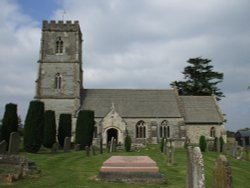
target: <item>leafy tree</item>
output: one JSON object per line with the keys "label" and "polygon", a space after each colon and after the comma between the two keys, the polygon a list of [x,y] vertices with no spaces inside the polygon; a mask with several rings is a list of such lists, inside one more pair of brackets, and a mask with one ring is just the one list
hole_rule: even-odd
{"label": "leafy tree", "polygon": [[131,146],[132,142],[131,138],[128,134],[125,138],[125,143],[124,141],[125,147],[125,151],[128,152],[131,150]]}
{"label": "leafy tree", "polygon": [[84,146],[90,146],[92,143],[94,128],[94,122],[95,124],[94,117],[94,111],[88,110],[81,110],[78,115],[76,126],[76,143],[79,144],[80,144],[80,148],[83,149],[86,147]]}
{"label": "leafy tree", "polygon": [[8,103],[7,105],[6,103],[5,109],[4,118],[3,116],[1,131],[1,140],[5,140],[8,144],[11,132],[17,132],[18,130],[18,120],[17,109],[17,105],[12,103]]}
{"label": "leafy tree", "polygon": [[44,121],[44,103],[40,101],[31,101],[29,105],[29,108],[26,116],[24,130],[24,147],[25,151],[32,153],[37,153],[41,147],[43,135]]}
{"label": "leafy tree", "polygon": [[180,95],[197,95],[199,96],[210,95],[214,94],[216,96],[217,100],[220,100],[224,95],[216,85],[223,81],[223,77],[224,77],[223,73],[221,73],[213,71],[213,67],[214,66],[210,65],[211,60],[198,57],[196,58],[190,58],[187,62],[189,65],[185,67],[183,72],[185,81],[175,81],[170,84],[173,87],[177,87],[178,91]]}
{"label": "leafy tree", "polygon": [[51,110],[46,110],[44,116],[44,124],[43,141],[43,145],[48,148],[51,148],[54,142],[55,143],[56,141],[56,125],[55,116],[55,112]]}
{"label": "leafy tree", "polygon": [[202,152],[205,152],[207,147],[207,144],[205,136],[201,135],[199,141],[199,146]]}
{"label": "leafy tree", "polygon": [[60,114],[59,120],[58,133],[58,140],[59,144],[63,147],[64,145],[64,141],[65,137],[71,137],[72,121],[72,115],[70,114]]}

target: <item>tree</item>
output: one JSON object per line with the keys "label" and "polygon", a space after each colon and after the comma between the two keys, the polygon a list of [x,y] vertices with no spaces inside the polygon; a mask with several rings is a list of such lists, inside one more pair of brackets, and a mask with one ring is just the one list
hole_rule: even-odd
{"label": "tree", "polygon": [[131,146],[132,142],[131,138],[128,134],[125,138],[125,142],[124,143],[125,147],[125,151],[128,152],[131,150]]}
{"label": "tree", "polygon": [[65,137],[71,137],[72,121],[72,115],[70,114],[60,114],[59,120],[58,133],[58,140],[59,144],[63,147],[64,145],[64,141]]}
{"label": "tree", "polygon": [[213,71],[213,67],[214,66],[210,65],[211,60],[198,57],[196,58],[191,58],[186,62],[190,65],[186,67],[185,67],[183,72],[185,81],[175,81],[170,84],[173,87],[177,87],[178,91],[180,95],[197,95],[199,96],[210,95],[214,94],[216,97],[219,101],[222,97],[226,97],[224,95],[217,86],[217,84],[221,83],[223,80],[224,75],[221,73]]}
{"label": "tree", "polygon": [[5,140],[8,144],[11,132],[17,132],[18,130],[18,120],[17,109],[17,105],[12,103],[7,103],[5,107],[5,111],[2,122],[1,133],[1,140]]}
{"label": "tree", "polygon": [[84,146],[90,146],[92,143],[94,128],[94,122],[95,124],[94,117],[94,111],[88,110],[81,110],[78,115],[76,126],[76,143],[79,144],[80,144],[80,148],[83,149],[86,147]]}
{"label": "tree", "polygon": [[51,148],[52,146],[56,141],[56,125],[55,116],[55,112],[51,110],[46,110],[44,116],[44,121],[43,138],[43,145],[44,147]]}
{"label": "tree", "polygon": [[32,153],[37,153],[41,147],[43,135],[44,119],[44,103],[40,101],[31,101],[29,105],[29,108],[26,116],[24,130],[24,147],[25,151]]}
{"label": "tree", "polygon": [[207,147],[207,144],[205,136],[201,135],[203,136],[200,136],[199,142],[199,146],[202,152],[205,152]]}

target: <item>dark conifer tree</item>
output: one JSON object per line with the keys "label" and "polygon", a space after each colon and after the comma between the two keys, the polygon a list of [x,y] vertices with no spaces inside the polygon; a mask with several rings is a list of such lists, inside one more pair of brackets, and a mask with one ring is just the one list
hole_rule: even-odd
{"label": "dark conifer tree", "polygon": [[60,114],[59,120],[58,133],[58,141],[61,147],[62,146],[63,148],[64,144],[64,141],[65,137],[71,137],[72,121],[72,115],[70,114]]}
{"label": "dark conifer tree", "polygon": [[49,111],[45,111],[44,118],[44,124],[43,141],[43,146],[49,148],[51,148],[54,142],[55,144],[56,140],[56,125],[55,116],[55,112],[51,110],[47,110]]}
{"label": "dark conifer tree", "polygon": [[25,121],[24,132],[24,147],[25,151],[32,153],[37,153],[41,147],[43,135],[44,121],[44,103],[40,101],[31,101],[29,107],[26,117]]}
{"label": "dark conifer tree", "polygon": [[89,146],[92,144],[94,128],[94,122],[95,124],[94,117],[94,111],[87,110],[83,110],[79,112],[77,120],[76,129],[76,143],[79,144],[80,144],[80,148],[83,149],[86,147],[84,146]]}

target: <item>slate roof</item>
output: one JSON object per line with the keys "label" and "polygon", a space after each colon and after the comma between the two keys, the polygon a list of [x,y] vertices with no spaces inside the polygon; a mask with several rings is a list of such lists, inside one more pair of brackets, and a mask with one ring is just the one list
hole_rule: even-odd
{"label": "slate roof", "polygon": [[250,137],[250,130],[239,130],[239,132],[238,130],[236,134],[240,136],[241,137]]}
{"label": "slate roof", "polygon": [[175,90],[171,89],[167,90],[154,90],[132,89],[83,89],[82,92],[83,100],[82,109],[91,110],[95,110],[95,117],[104,117],[111,109],[113,103],[115,109],[121,117],[129,117],[133,118],[137,117],[141,118],[170,117],[181,117],[181,113],[180,113],[177,100],[177,96]]}
{"label": "slate roof", "polygon": [[223,121],[223,117],[219,109],[213,96],[180,96],[180,102],[183,107],[184,117],[185,123],[222,123]]}

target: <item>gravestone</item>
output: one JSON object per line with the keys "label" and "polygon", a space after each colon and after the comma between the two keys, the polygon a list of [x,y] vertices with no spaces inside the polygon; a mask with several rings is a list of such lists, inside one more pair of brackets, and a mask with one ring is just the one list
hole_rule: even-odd
{"label": "gravestone", "polygon": [[59,143],[55,143],[52,145],[51,152],[52,153],[57,153],[59,145],[57,144]]}
{"label": "gravestone", "polygon": [[114,137],[111,138],[110,151],[108,152],[113,152],[114,139]]}
{"label": "gravestone", "polygon": [[204,166],[203,159],[201,151],[199,147],[197,146],[188,146],[187,151],[187,186],[185,187],[190,188],[205,188],[205,183]]}
{"label": "gravestone", "polygon": [[89,149],[90,149],[90,153],[93,155],[96,155],[95,150],[95,149],[92,144]]}
{"label": "gravestone", "polygon": [[168,142],[167,145],[167,165],[169,165],[169,166],[173,164],[174,164],[174,150],[175,150],[174,146],[174,142]]}
{"label": "gravestone", "polygon": [[167,146],[166,143],[166,139],[164,137],[163,142],[163,152],[166,156],[167,151],[167,147],[166,149]]}
{"label": "gravestone", "polygon": [[86,156],[90,156],[90,148],[87,146],[85,146]]}
{"label": "gravestone", "polygon": [[64,151],[65,152],[69,152],[71,148],[71,138],[69,137],[65,137],[64,142],[64,149],[63,147]]}
{"label": "gravestone", "polygon": [[115,152],[116,152],[116,146],[117,140],[115,139],[113,140],[112,151]]}
{"label": "gravestone", "polygon": [[220,155],[217,160],[215,166],[214,173],[213,184],[213,188],[232,188],[233,186],[233,181],[231,168],[225,156],[224,155]]}
{"label": "gravestone", "polygon": [[80,149],[80,144],[75,144],[75,148],[74,146],[75,151],[79,151]]}
{"label": "gravestone", "polygon": [[5,154],[6,152],[7,144],[8,143],[4,140],[0,142],[0,154]]}
{"label": "gravestone", "polygon": [[20,140],[20,134],[17,132],[12,132],[10,135],[9,144],[8,153],[11,154],[18,154],[19,150]]}

